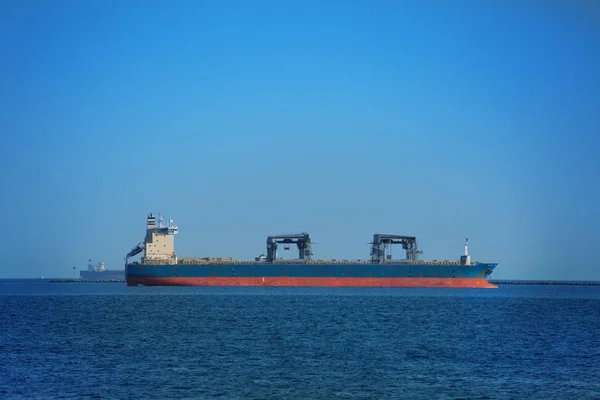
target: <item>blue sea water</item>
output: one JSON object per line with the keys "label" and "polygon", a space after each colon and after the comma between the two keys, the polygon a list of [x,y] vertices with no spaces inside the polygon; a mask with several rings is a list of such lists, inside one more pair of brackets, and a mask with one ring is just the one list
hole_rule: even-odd
{"label": "blue sea water", "polygon": [[119,283],[50,283],[46,280],[0,280],[0,399],[8,399],[350,399],[600,399],[600,287],[506,285],[494,290],[428,289],[257,288],[128,287]]}

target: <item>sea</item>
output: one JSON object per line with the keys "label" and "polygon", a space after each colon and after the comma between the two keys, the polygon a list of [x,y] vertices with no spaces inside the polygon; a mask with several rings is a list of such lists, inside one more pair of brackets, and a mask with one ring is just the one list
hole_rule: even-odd
{"label": "sea", "polygon": [[52,283],[47,280],[0,280],[0,399],[430,399],[600,399],[600,286],[501,285],[496,289],[275,288],[137,287],[128,287],[123,283]]}

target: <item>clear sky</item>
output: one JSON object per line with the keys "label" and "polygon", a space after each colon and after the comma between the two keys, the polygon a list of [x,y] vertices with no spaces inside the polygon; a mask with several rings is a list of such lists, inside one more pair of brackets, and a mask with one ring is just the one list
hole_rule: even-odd
{"label": "clear sky", "polygon": [[0,233],[0,277],[69,277],[73,266],[84,269],[88,258],[105,262],[107,268],[123,268],[123,256],[144,237],[146,214],[160,212],[180,225],[175,247],[180,256],[229,256],[250,260],[264,251],[268,234],[307,231],[313,236],[315,258],[367,258],[373,232],[416,235],[427,259],[459,258],[466,236],[474,259],[499,262],[495,279],[600,279],[598,240],[600,236],[600,4],[594,1],[179,1],[1,1],[0,5],[0,203],[4,226]]}

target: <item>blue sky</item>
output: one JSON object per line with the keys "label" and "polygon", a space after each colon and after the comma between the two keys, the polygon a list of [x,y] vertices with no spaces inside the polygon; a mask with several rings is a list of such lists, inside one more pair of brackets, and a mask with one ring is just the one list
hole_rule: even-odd
{"label": "blue sky", "polygon": [[229,256],[248,260],[264,251],[265,237],[274,233],[308,231],[313,238],[316,258],[367,258],[373,232],[417,235],[426,259],[459,258],[465,237],[469,237],[473,258],[499,262],[495,278],[534,279],[600,279],[596,242],[600,234],[598,179],[600,175],[600,7],[592,1],[481,2],[477,1],[320,1],[60,2],[4,1],[0,6],[0,159],[1,207],[5,226],[0,235],[0,277],[71,276],[71,267],[84,268],[89,257],[111,268],[122,268],[124,255],[143,238],[146,213],[160,211],[180,224],[175,246],[180,256]]}

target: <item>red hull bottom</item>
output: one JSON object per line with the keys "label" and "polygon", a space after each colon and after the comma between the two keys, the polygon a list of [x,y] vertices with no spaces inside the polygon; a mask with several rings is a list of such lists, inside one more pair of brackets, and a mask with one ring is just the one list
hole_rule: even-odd
{"label": "red hull bottom", "polygon": [[497,286],[489,283],[486,278],[298,278],[276,277],[213,277],[191,278],[150,278],[128,277],[127,282],[128,286],[142,285],[147,286],[259,286],[282,287],[375,287],[398,288],[497,288]]}

